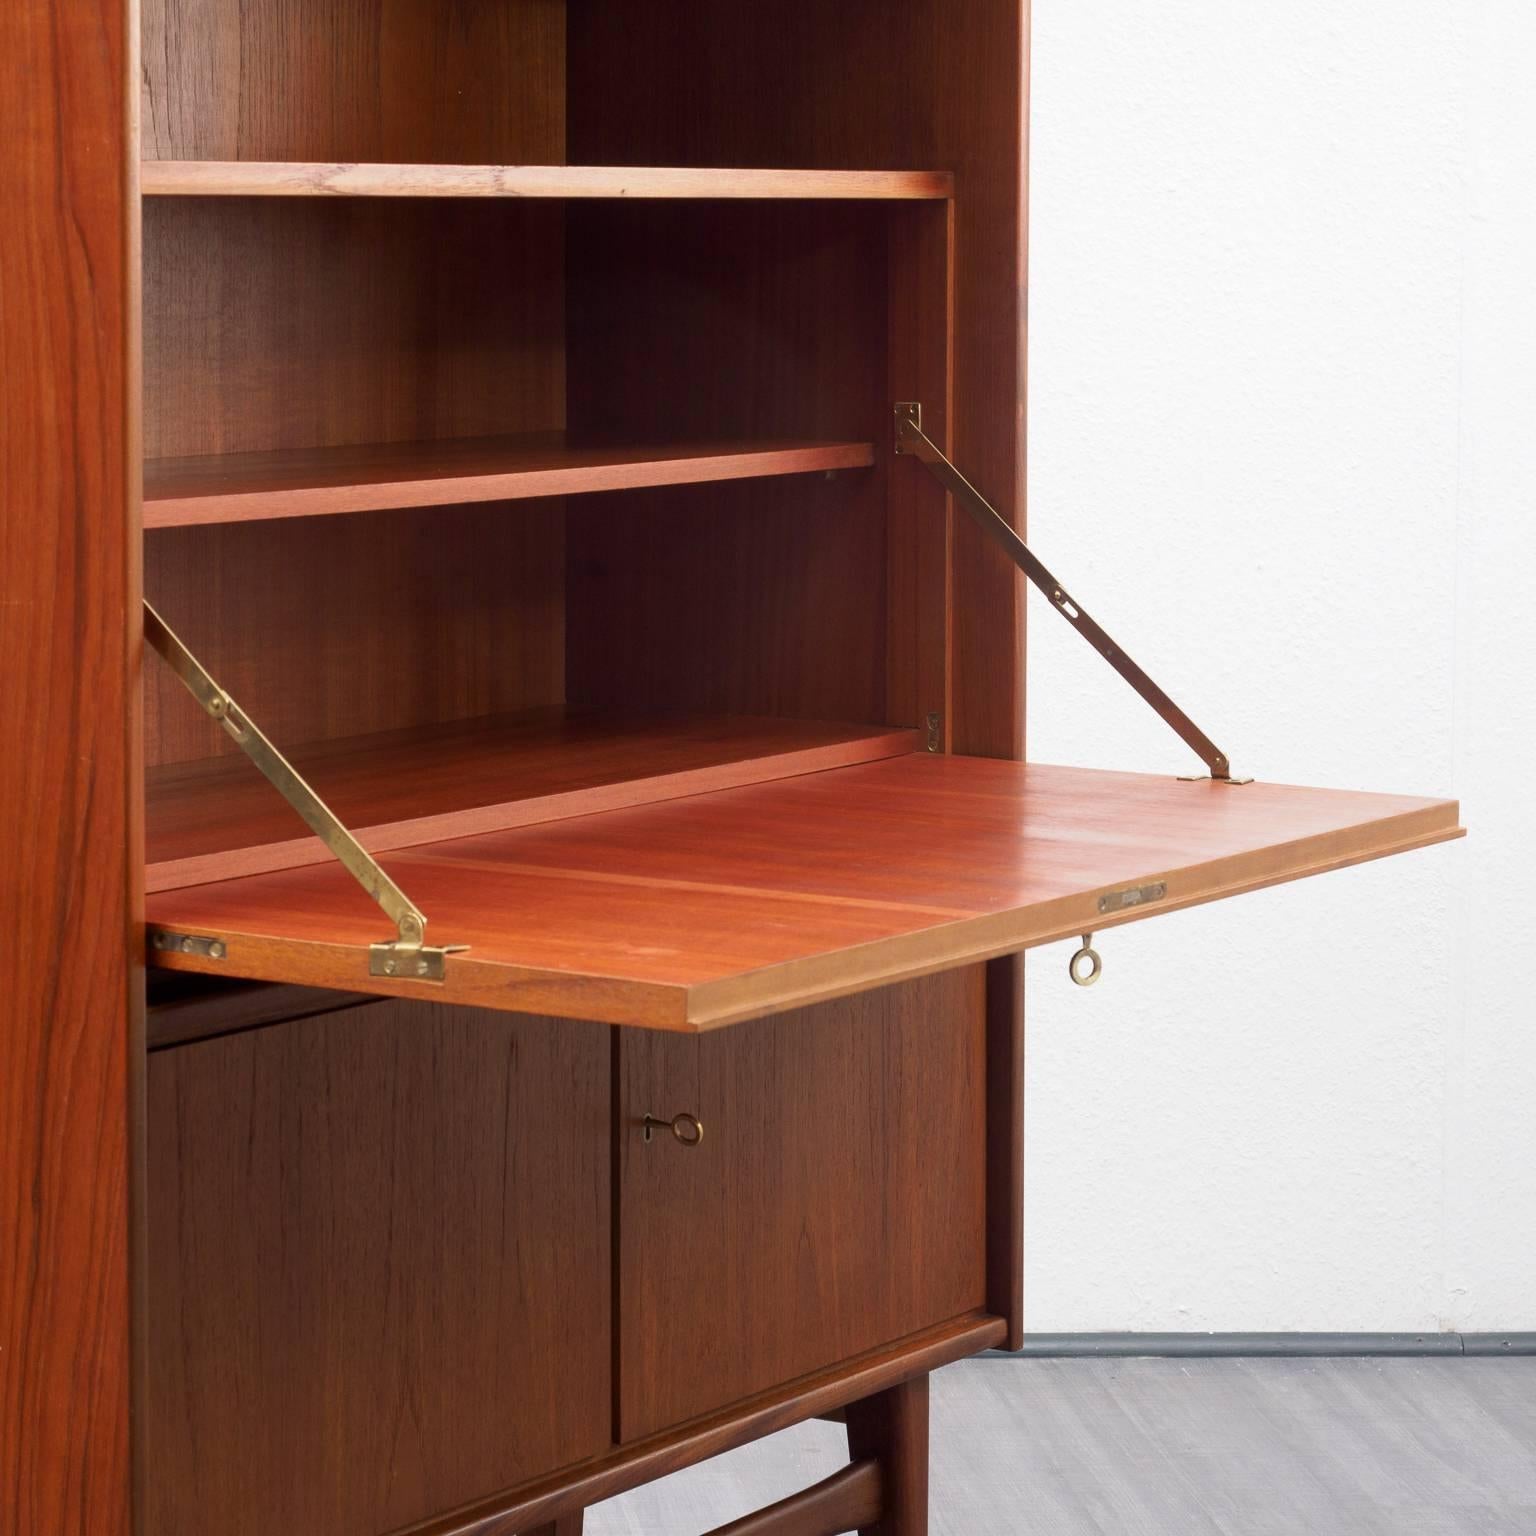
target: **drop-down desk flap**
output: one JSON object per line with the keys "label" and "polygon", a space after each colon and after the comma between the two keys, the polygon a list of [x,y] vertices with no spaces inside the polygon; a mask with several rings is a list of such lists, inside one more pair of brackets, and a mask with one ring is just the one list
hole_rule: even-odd
{"label": "drop-down desk flap", "polygon": [[431,917],[432,943],[454,946],[439,982],[369,976],[369,947],[381,937],[380,913],[339,865],[316,865],[155,893],[147,901],[153,963],[175,969],[374,992],[676,1030],[706,1029],[1460,837],[1457,802],[1262,783],[1243,784],[915,753],[762,784],[408,848],[379,860]]}

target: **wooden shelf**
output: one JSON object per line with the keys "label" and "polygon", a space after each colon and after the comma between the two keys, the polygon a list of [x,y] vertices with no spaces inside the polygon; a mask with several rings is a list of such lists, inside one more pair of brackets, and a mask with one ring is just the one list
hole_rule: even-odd
{"label": "wooden shelf", "polygon": [[[366,946],[390,935],[387,921],[336,865],[262,875],[149,897],[150,923],[225,941],[226,959],[155,954],[155,962],[174,968],[683,1030],[710,1028],[1460,836],[1456,803],[1255,783],[1244,786],[913,753],[821,773],[415,848],[382,861],[431,920],[434,942],[467,944],[440,985],[369,980]],[[1156,882],[1165,893],[1105,914],[1099,899]]]}
{"label": "wooden shelf", "polygon": [[953,196],[953,177],[949,172],[905,170],[823,170],[650,167],[463,165],[169,160],[149,160],[141,165],[141,191],[145,196],[496,197],[563,199],[942,200]]}
{"label": "wooden shelf", "polygon": [[[300,772],[371,851],[379,852],[807,773],[916,750],[919,734],[913,730],[746,717],[677,717],[638,721],[555,709],[317,744],[288,754]],[[243,755],[151,770],[146,783],[146,888],[150,893],[228,878],[326,863],[333,857]]]}
{"label": "wooden shelf", "polygon": [[146,529],[528,498],[869,467],[874,449],[869,442],[743,441],[634,447],[581,447],[569,445],[561,433],[154,459],[145,463],[143,521]]}

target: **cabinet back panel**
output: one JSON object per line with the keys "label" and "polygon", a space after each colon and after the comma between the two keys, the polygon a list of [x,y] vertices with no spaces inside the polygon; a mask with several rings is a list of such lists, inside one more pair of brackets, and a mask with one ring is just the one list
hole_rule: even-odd
{"label": "cabinet back panel", "polygon": [[564,426],[563,237],[560,206],[470,201],[195,199],[150,199],[145,208],[144,304],[145,452],[150,458],[552,430]]}
{"label": "cabinet back panel", "polygon": [[[145,208],[145,435],[149,455],[207,454],[554,430],[564,426],[563,231],[559,207],[476,203],[313,203],[231,199],[165,199]],[[564,530],[559,501],[540,501],[157,531],[145,539],[145,590],[171,624],[280,746],[564,702]],[[155,765],[239,750],[197,711],[171,673],[152,658],[146,671],[147,761]]]}
{"label": "cabinet back panel", "polygon": [[[563,513],[556,499],[164,530],[146,539],[145,595],[278,746],[562,703],[564,692],[563,607]],[[151,766],[240,751],[197,707],[181,683],[156,656],[145,658],[146,760]]]}
{"label": "cabinet back panel", "polygon": [[397,1000],[154,1052],[148,1077],[148,1530],[162,1536],[372,1533],[394,1530],[603,1451],[610,1443],[610,1042],[604,1027]]}
{"label": "cabinet back panel", "polygon": [[[955,178],[952,456],[971,480],[1023,530],[1024,463],[1026,80],[1028,0],[974,0],[960,7],[945,0],[853,0],[779,8],[767,26],[759,9],[709,0],[568,0],[568,153],[574,163],[897,168],[905,166],[951,171]],[[961,518],[953,540],[952,680],[948,692],[952,748],[967,753],[1014,756],[1023,754],[1023,584],[980,531]]]}
{"label": "cabinet back panel", "polygon": [[145,158],[563,164],[565,120],[565,0],[143,0],[142,126]]}
{"label": "cabinet back panel", "polygon": [[[573,431],[620,438],[839,437],[883,443],[890,437],[887,359],[887,210],[875,206],[766,204],[574,205],[567,216],[569,419]],[[886,454],[871,469],[726,486],[692,487],[570,501],[568,664],[572,703],[711,709],[870,721],[885,720]]]}

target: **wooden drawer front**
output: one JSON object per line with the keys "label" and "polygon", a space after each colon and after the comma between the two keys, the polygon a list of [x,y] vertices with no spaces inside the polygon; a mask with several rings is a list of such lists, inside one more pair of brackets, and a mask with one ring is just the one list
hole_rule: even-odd
{"label": "wooden drawer front", "polygon": [[[631,1030],[620,1036],[620,1432],[630,1441],[984,1305],[984,971],[971,967],[695,1037]],[[641,1123],[648,1112],[666,1118],[688,1111],[704,1122],[704,1140],[691,1148],[662,1132],[646,1143]]]}
{"label": "wooden drawer front", "polygon": [[148,1083],[149,1351],[148,1526],[155,1536],[367,1535],[407,1524],[600,1451],[610,1445],[610,1033],[604,1027],[417,1003],[371,1004],[154,1053]]}

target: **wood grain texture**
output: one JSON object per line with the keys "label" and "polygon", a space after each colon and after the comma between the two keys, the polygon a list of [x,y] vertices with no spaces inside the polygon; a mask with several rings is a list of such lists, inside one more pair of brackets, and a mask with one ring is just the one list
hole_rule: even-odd
{"label": "wood grain texture", "polygon": [[[984,1010],[980,974],[973,967],[693,1039],[646,1031],[625,1031],[619,1043],[619,1436],[629,1442],[982,1306],[984,1294]],[[681,1111],[699,1116],[706,1128],[702,1144],[690,1149],[666,1134],[643,1139],[646,1113],[668,1120]]]}
{"label": "wood grain texture", "polygon": [[1019,1348],[1023,1338],[1024,1219],[1025,1091],[1024,955],[1015,953],[990,960],[986,965],[987,1031],[988,1238],[987,1243],[987,1308],[1008,1322],[1008,1348]]}
{"label": "wood grain texture", "polygon": [[563,434],[525,434],[486,439],[456,439],[230,455],[204,455],[148,461],[145,466],[145,528],[153,528],[515,499],[869,467],[874,457],[872,444],[849,441],[735,442],[634,447],[586,447],[569,444]]}
{"label": "wood grain texture", "polygon": [[710,1532],[708,1536],[832,1536],[872,1524],[880,1515],[882,1490],[881,1466],[873,1460],[856,1462],[816,1484]]}
{"label": "wood grain texture", "polygon": [[[776,782],[386,855],[383,863],[432,919],[439,942],[469,943],[434,994],[452,1000],[676,1029],[707,1028],[1125,922],[1459,836],[1455,802],[1261,784],[1243,786],[919,753]],[[156,959],[171,967],[388,992],[393,984],[366,982],[363,947],[381,937],[379,916],[339,866],[263,875],[149,897],[148,919],[169,928],[225,938],[225,962],[169,954]],[[1166,883],[1166,897],[1105,917],[1099,896],[1154,881]]]}
{"label": "wood grain texture", "polygon": [[138,897],[137,735],[133,707],[138,661],[130,626],[138,601],[137,523],[136,152],[126,88],[135,54],[124,5],[107,0],[9,0],[0,30],[0,494],[0,924],[9,971],[0,1008],[0,1527],[10,1536],[128,1536],[133,1524],[133,1267],[143,1252],[137,1222],[136,1102],[142,1090]]}
{"label": "wood grain texture", "polygon": [[[560,164],[565,158],[565,10],[562,0],[521,0],[508,4],[443,5],[352,0],[143,0],[142,118],[145,160],[326,161]],[[153,185],[154,167],[146,167],[146,185]]]}
{"label": "wood grain texture", "polygon": [[[951,700],[953,666],[953,516],[943,489],[928,475],[912,476],[907,465],[889,464],[889,438],[881,443],[887,471],[888,531],[886,669],[886,708],[890,718],[925,723],[938,716],[937,750],[947,750],[952,737]],[[953,367],[953,206],[901,210],[889,219],[889,307],[888,400],[920,402],[925,429],[941,447],[946,442],[952,405]]]}
{"label": "wood grain texture", "polygon": [[925,1373],[905,1381],[877,1395],[849,1405],[846,1416],[850,1454],[855,1460],[874,1459],[881,1469],[882,1497],[878,1519],[859,1525],[860,1536],[927,1536],[929,1491],[929,1378]]}
{"label": "wood grain texture", "polygon": [[502,1498],[413,1527],[408,1536],[511,1536],[568,1511],[583,1508],[855,1400],[875,1394],[893,1384],[991,1347],[1006,1331],[1002,1320],[975,1314],[935,1328],[836,1367],[790,1383],[680,1430],[617,1449],[585,1466],[542,1479]]}
{"label": "wood grain texture", "polygon": [[173,199],[149,201],[144,210],[145,453],[152,459],[555,431],[565,426],[563,216],[559,206],[521,202],[392,203]]}
{"label": "wood grain texture", "polygon": [[286,985],[224,981],[206,977],[153,972],[149,977],[145,1033],[146,1048],[152,1051],[203,1039],[332,1012],[382,1000],[368,995]]}
{"label": "wood grain texture", "polygon": [[154,1053],[149,1070],[150,1339],[148,1528],[159,1535],[390,1530],[600,1453],[609,1445],[609,1049],[604,1029],[416,1004],[387,1002]]}
{"label": "wood grain texture", "polygon": [[[749,8],[723,8],[709,0],[631,0],[620,9],[585,0],[568,5],[568,144],[571,159],[592,163],[889,169],[921,165],[953,173],[955,190],[954,397],[950,439],[959,465],[1022,530],[1026,263],[1025,252],[1027,2],[977,0],[962,6],[927,0],[894,7],[868,3],[793,7],[777,13],[770,28]],[[1014,756],[1022,754],[1022,589],[1010,568],[973,528],[955,531],[954,749],[968,753]]]}
{"label": "wood grain texture", "polygon": [[[284,754],[365,846],[375,852],[671,799],[914,751],[917,733],[824,723],[744,717],[614,717],[560,709],[321,743]],[[153,770],[147,780],[146,889],[158,891],[246,874],[326,863],[334,857],[243,755]]]}
{"label": "wood grain texture", "polygon": [[946,200],[953,194],[953,178],[944,172],[535,165],[440,165],[164,160],[146,162],[142,173],[144,195],[221,196],[500,197],[576,199],[695,200]]}
{"label": "wood grain texture", "polygon": [[[568,211],[570,427],[600,440],[653,440],[657,437],[828,437],[885,444],[889,436],[886,365],[886,209],[844,205],[746,204],[703,206],[585,204]],[[579,704],[775,714],[909,724],[885,710],[886,459],[882,450],[874,472],[636,493],[621,500],[586,498],[569,501],[568,697]]]}
{"label": "wood grain texture", "polygon": [[[392,731],[557,705],[564,698],[563,531],[559,502],[539,501],[508,509],[493,503],[428,511],[393,510],[368,517],[249,523],[167,531],[148,541],[145,587],[152,602],[210,670],[279,746]],[[144,675],[148,762],[152,765],[237,755],[240,749],[203,712],[159,656],[149,656]]]}

